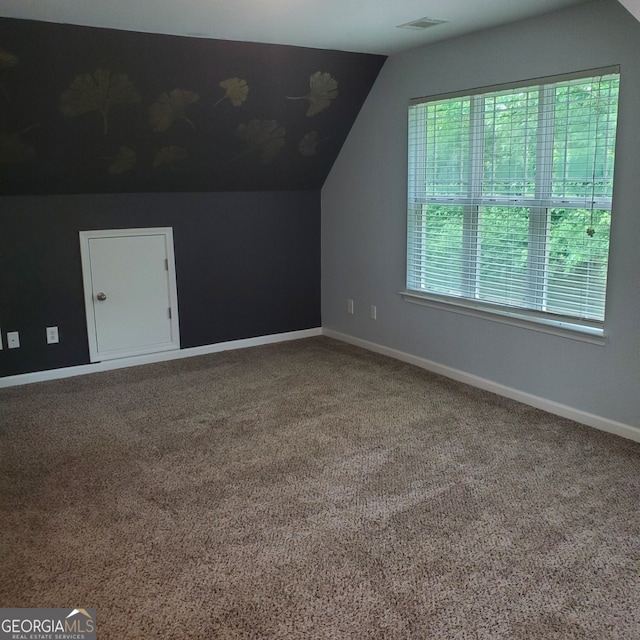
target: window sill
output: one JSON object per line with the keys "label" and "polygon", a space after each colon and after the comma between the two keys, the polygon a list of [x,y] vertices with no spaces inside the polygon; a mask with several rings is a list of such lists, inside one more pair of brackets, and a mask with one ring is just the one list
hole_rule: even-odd
{"label": "window sill", "polygon": [[404,290],[399,293],[406,302],[484,319],[491,321],[510,325],[602,346],[606,343],[606,337],[603,329],[571,323],[566,321],[555,320],[543,317],[529,316],[524,313],[502,309],[491,309],[484,306],[477,305],[470,301],[441,297]]}

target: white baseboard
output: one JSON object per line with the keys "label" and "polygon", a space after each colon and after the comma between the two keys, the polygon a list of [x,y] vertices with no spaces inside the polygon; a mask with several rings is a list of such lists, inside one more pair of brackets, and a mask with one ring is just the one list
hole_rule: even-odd
{"label": "white baseboard", "polygon": [[322,335],[322,328],[310,329],[256,337],[170,351],[118,359],[95,363],[29,373],[21,374],[0,378],[0,388],[15,386],[88,374],[129,367],[155,363],[226,351],[300,339]]}
{"label": "white baseboard", "polygon": [[640,428],[618,422],[514,389],[475,375],[430,361],[426,359],[329,329],[323,329],[323,335],[393,358],[468,384],[526,404],[591,427],[635,441],[640,443]]}
{"label": "white baseboard", "polygon": [[514,389],[484,378],[434,362],[429,360],[329,329],[315,328],[311,329],[256,337],[159,353],[49,370],[16,375],[0,378],[0,388],[8,387],[77,376],[105,371],[233,350],[324,335],[419,367],[549,412],[558,416],[570,419],[585,425],[635,441],[640,443],[640,428],[621,423]]}

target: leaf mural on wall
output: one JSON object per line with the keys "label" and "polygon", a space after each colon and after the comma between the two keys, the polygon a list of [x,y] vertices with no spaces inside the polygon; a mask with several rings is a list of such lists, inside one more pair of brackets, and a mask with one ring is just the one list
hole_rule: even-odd
{"label": "leaf mural on wall", "polygon": [[5,50],[0,48],[0,69],[12,67],[18,65],[18,57],[9,52]]}
{"label": "leaf mural on wall", "polygon": [[320,189],[341,146],[384,61],[384,56],[267,44],[169,36],[39,21],[26,21],[0,17],[0,196],[86,193],[207,192]]}
{"label": "leaf mural on wall", "polygon": [[135,167],[137,163],[137,155],[134,149],[122,144],[119,148],[115,157],[111,158],[112,161],[108,167],[107,170],[109,174],[114,175],[125,173]]}
{"label": "leaf mural on wall", "polygon": [[169,166],[174,172],[177,166],[183,162],[188,158],[188,152],[183,147],[172,145],[161,148],[155,155],[153,163],[153,167],[156,168],[165,165]]}
{"label": "leaf mural on wall", "polygon": [[330,136],[320,139],[319,140],[317,131],[309,131],[300,141],[298,145],[298,150],[302,156],[314,156],[318,154],[318,146],[330,139]]}
{"label": "leaf mural on wall", "polygon": [[245,124],[240,124],[236,131],[236,135],[248,145],[250,149],[233,159],[236,159],[251,152],[259,152],[262,164],[269,164],[280,151],[285,143],[285,137],[286,131],[284,127],[279,126],[276,121],[265,121],[254,119]]}
{"label": "leaf mural on wall", "polygon": [[249,88],[246,81],[236,77],[235,77],[220,81],[219,86],[225,90],[225,95],[215,103],[214,107],[221,103],[223,100],[228,99],[235,108],[243,104],[247,99]]}
{"label": "leaf mural on wall", "polygon": [[195,125],[185,116],[185,111],[188,106],[199,100],[200,96],[195,92],[179,89],[175,89],[168,93],[164,93],[159,96],[149,109],[150,123],[153,130],[157,132],[165,132],[175,121],[183,119],[195,129]]}
{"label": "leaf mural on wall", "polygon": [[338,82],[328,73],[318,71],[311,76],[309,81],[310,87],[309,93],[303,96],[293,97],[286,96],[288,100],[308,100],[309,104],[306,114],[309,117],[317,114],[329,107],[338,94]]}
{"label": "leaf mural on wall", "polygon": [[108,134],[108,115],[111,108],[117,105],[134,104],[140,101],[140,96],[126,74],[113,74],[108,70],[98,69],[92,74],[83,74],[76,76],[67,90],[61,96],[59,109],[65,116],[76,116],[95,111],[101,114],[103,119],[103,134]]}
{"label": "leaf mural on wall", "polygon": [[[4,69],[16,66],[19,62],[17,56],[5,50],[0,48],[0,69]],[[0,83],[0,89],[5,96],[8,97],[8,95],[3,85]]]}
{"label": "leaf mural on wall", "polygon": [[303,137],[299,143],[298,148],[299,152],[304,156],[310,156],[317,155],[318,135],[316,131],[311,131]]}

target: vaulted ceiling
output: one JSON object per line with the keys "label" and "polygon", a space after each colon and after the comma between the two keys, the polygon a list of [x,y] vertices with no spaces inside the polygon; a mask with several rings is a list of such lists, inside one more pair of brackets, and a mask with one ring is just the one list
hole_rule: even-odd
{"label": "vaulted ceiling", "polygon": [[[417,46],[581,3],[586,0],[222,0],[106,0],[101,2],[82,0],[0,0],[2,16],[155,33],[229,40],[281,44],[387,55]],[[443,22],[422,30],[417,30],[397,27],[425,18]],[[622,0],[626,6],[639,0]]]}
{"label": "vaulted ceiling", "polygon": [[640,0],[619,0],[622,5],[637,19],[640,20]]}

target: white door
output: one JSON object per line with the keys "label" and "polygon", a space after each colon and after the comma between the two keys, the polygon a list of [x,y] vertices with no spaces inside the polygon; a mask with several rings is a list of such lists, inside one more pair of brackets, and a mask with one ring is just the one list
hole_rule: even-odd
{"label": "white door", "polygon": [[90,356],[91,362],[151,353],[179,348],[179,333],[172,228],[167,228],[80,231],[80,236]]}

